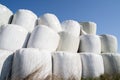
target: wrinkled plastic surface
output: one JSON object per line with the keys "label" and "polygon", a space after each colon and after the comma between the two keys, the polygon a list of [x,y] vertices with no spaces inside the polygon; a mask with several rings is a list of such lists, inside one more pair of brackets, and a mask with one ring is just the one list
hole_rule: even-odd
{"label": "wrinkled plastic surface", "polygon": [[67,21],[63,21],[61,24],[63,31],[67,32],[72,35],[78,37],[80,34],[80,27],[81,27],[79,23],[77,21],[71,20],[65,20]]}
{"label": "wrinkled plastic surface", "polygon": [[51,51],[55,51],[57,48],[59,43],[60,37],[57,33],[58,32],[56,32],[48,27],[44,25],[38,25],[34,30],[32,33],[28,42],[28,46],[26,47],[32,48],[36,48],[43,49]]}
{"label": "wrinkled plastic surface", "polygon": [[30,32],[32,32],[36,24],[37,17],[36,14],[35,14],[31,11],[29,10],[21,9],[17,11],[13,18],[12,24],[16,24],[21,26],[22,27],[23,27]]}
{"label": "wrinkled plastic surface", "polygon": [[106,53],[102,54],[103,59],[104,63],[105,74],[114,75],[112,74],[116,75],[114,74],[120,74],[120,54],[119,53],[115,54],[111,53],[107,53],[105,54]]}
{"label": "wrinkled plastic surface", "polygon": [[97,24],[93,22],[80,22],[80,25],[82,25],[82,29],[88,34],[94,34],[95,36],[97,28]]}
{"label": "wrinkled plastic surface", "polygon": [[0,5],[0,26],[6,24],[8,24],[12,15],[13,14],[11,10],[10,10],[5,6],[1,4]]}
{"label": "wrinkled plastic surface", "polygon": [[24,48],[26,44],[28,39],[28,31],[21,27],[21,26],[10,24],[6,25],[5,25],[1,27],[0,32],[0,49],[10,50],[11,51],[17,51],[15,50],[22,48],[23,46]]}
{"label": "wrinkled plastic surface", "polygon": [[41,16],[40,17],[38,20],[38,25],[45,25],[49,27],[55,31],[58,32],[62,31],[61,24],[60,26],[60,21],[58,19],[55,15],[50,13],[47,13]]}
{"label": "wrinkled plastic surface", "polygon": [[[81,60],[79,54],[75,53],[63,52],[55,52],[53,55],[53,75],[57,76],[57,78],[60,78],[59,77],[64,79],[61,80],[69,80],[70,77],[70,79],[75,78],[72,80],[80,80],[81,79],[81,75],[82,69]],[[57,79],[53,79],[56,80],[57,80]]]}
{"label": "wrinkled plastic surface", "polygon": [[84,53],[82,53],[80,54],[82,63],[82,69],[83,67],[82,72],[82,77],[85,78],[93,78],[98,77],[103,74],[104,74],[104,67],[103,60],[101,55],[88,52]]}
{"label": "wrinkled plastic surface", "polygon": [[11,73],[12,67],[13,56],[13,52],[5,50],[0,50],[0,80],[6,80],[6,79],[10,80]]}
{"label": "wrinkled plastic surface", "polygon": [[91,35],[89,34],[87,35],[82,35],[80,38],[80,42],[79,51],[82,52],[90,52],[97,53],[101,53],[101,42],[99,36],[95,35]]}
{"label": "wrinkled plastic surface", "polygon": [[73,52],[77,52],[77,51],[79,47],[79,40],[80,42],[79,36],[77,37],[70,34],[66,32],[61,32],[59,34],[60,36],[60,40],[59,45],[57,49],[57,51],[64,51]]}
{"label": "wrinkled plastic surface", "polygon": [[28,48],[26,49],[21,49],[16,52],[14,56],[14,59],[12,69],[12,79],[10,80],[25,80],[23,79],[28,80],[43,80],[47,77],[52,75],[52,62],[51,53],[48,51],[41,50],[33,48]]}
{"label": "wrinkled plastic surface", "polygon": [[102,53],[108,53],[106,52],[111,53],[116,53],[118,48],[118,44],[117,39],[115,36],[107,34],[103,34],[105,35],[100,35],[101,43],[101,49]]}

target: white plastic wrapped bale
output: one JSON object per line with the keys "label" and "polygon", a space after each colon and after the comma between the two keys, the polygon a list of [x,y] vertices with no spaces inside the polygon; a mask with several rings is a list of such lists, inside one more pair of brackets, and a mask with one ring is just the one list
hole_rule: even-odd
{"label": "white plastic wrapped bale", "polygon": [[59,33],[60,37],[60,40],[59,45],[57,49],[57,51],[64,51],[73,52],[77,52],[79,47],[79,41],[80,43],[79,36],[77,37],[72,35],[67,32],[61,32]]}
{"label": "white plastic wrapped bale", "polygon": [[8,24],[12,15],[13,14],[11,10],[10,10],[5,6],[1,4],[0,5],[0,26],[6,24]]}
{"label": "white plastic wrapped bale", "polygon": [[107,53],[105,54],[106,53],[102,54],[103,59],[104,63],[105,74],[111,75],[120,74],[120,54],[115,54]]}
{"label": "white plastic wrapped bale", "polygon": [[33,48],[28,48],[24,49],[21,49],[17,51],[16,52],[14,56],[12,70],[12,79],[10,80],[49,80],[51,79],[52,71],[52,59],[51,52],[43,50],[41,50]]}
{"label": "white plastic wrapped bale", "polygon": [[87,35],[82,35],[80,38],[80,42],[79,51],[82,52],[90,52],[97,53],[101,53],[101,42],[99,36],[95,35],[91,35],[89,34]]}
{"label": "white plastic wrapped bale", "polygon": [[57,32],[56,32],[47,26],[43,25],[40,25],[36,26],[32,33],[28,42],[28,43],[27,47],[30,48],[36,48],[43,49],[51,51],[55,51],[57,48],[59,43],[60,37]]}
{"label": "white plastic wrapped bale", "polygon": [[117,51],[118,46],[117,43],[117,38],[116,37],[112,35],[104,34],[105,35],[100,35],[101,43],[101,52],[104,53],[108,53],[106,52],[111,53],[116,53]]}
{"label": "white plastic wrapped bale", "polygon": [[60,26],[60,21],[58,19],[54,14],[47,13],[41,16],[40,17],[38,20],[38,25],[45,25],[51,28],[57,32],[58,32],[62,31],[61,24]]}
{"label": "white plastic wrapped bale", "polygon": [[82,29],[88,34],[96,34],[96,32],[97,24],[93,22],[80,22],[80,25],[82,25]]}
{"label": "white plastic wrapped bale", "polygon": [[53,56],[53,80],[80,80],[81,78],[82,71],[82,67],[81,62],[80,55],[76,53],[62,52],[55,52]]}
{"label": "white plastic wrapped bale", "polygon": [[10,80],[11,73],[12,65],[13,56],[13,52],[8,51],[4,50],[0,50],[0,80]]}
{"label": "white plastic wrapped bale", "polygon": [[23,9],[21,9],[17,11],[13,18],[12,24],[16,24],[21,26],[22,27],[23,27],[30,32],[32,32],[36,24],[37,17],[32,11]]}
{"label": "white plastic wrapped bale", "polygon": [[67,32],[74,36],[79,36],[80,34],[80,27],[81,27],[79,23],[77,21],[71,20],[65,20],[67,21],[63,21],[61,24],[63,31]]}
{"label": "white plastic wrapped bale", "polygon": [[29,36],[28,33],[29,32],[20,26],[11,24],[7,24],[9,25],[5,25],[1,27],[0,32],[0,49],[11,50],[9,51],[14,51],[21,48],[26,46],[27,40]]}
{"label": "white plastic wrapped bale", "polygon": [[104,74],[104,66],[102,56],[98,54],[91,53],[85,52],[87,53],[82,53],[80,54],[82,62],[82,69],[83,67],[82,72],[82,77],[85,78],[94,78],[98,77],[103,74]]}

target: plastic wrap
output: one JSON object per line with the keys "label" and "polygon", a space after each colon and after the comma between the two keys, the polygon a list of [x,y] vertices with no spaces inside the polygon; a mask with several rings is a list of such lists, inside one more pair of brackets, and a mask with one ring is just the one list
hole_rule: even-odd
{"label": "plastic wrap", "polygon": [[95,35],[91,35],[89,34],[87,35],[82,35],[80,38],[80,42],[79,51],[82,52],[90,52],[97,53],[101,53],[101,42],[99,36]]}
{"label": "plastic wrap", "polygon": [[41,50],[33,48],[29,48],[25,49],[21,49],[16,52],[14,56],[13,64],[12,69],[12,79],[10,80],[50,80],[50,78],[52,74],[52,63],[51,52],[43,50]]}
{"label": "plastic wrap", "polygon": [[102,54],[103,59],[104,63],[105,74],[111,75],[120,74],[120,54],[119,53],[117,54],[107,53],[105,54],[106,53]]}
{"label": "plastic wrap", "polygon": [[80,27],[81,27],[79,23],[77,21],[71,20],[65,20],[67,21],[63,21],[61,24],[63,31],[67,32],[72,35],[78,37],[80,34]]}
{"label": "plastic wrap", "polygon": [[63,52],[55,52],[53,55],[53,80],[80,80],[81,78],[82,69],[81,60],[79,54],[75,53]]}
{"label": "plastic wrap", "polygon": [[83,67],[82,73],[82,77],[85,78],[94,78],[99,77],[99,76],[104,74],[104,67],[103,60],[102,56],[98,54],[91,53],[85,52],[87,53],[82,53],[80,54],[82,63],[82,69]]}
{"label": "plastic wrap", "polygon": [[0,26],[6,24],[8,24],[10,22],[11,18],[12,14],[13,15],[12,11],[5,6],[1,4],[0,5]]}
{"label": "plastic wrap", "polygon": [[105,35],[100,35],[101,43],[101,49],[102,53],[108,53],[106,52],[111,53],[116,53],[118,48],[117,38],[116,37],[112,35],[104,34]]}
{"label": "plastic wrap", "polygon": [[62,31],[62,29],[60,23],[58,19],[54,14],[47,13],[41,16],[40,17],[38,20],[38,25],[45,25],[49,27],[55,31],[58,32]]}
{"label": "plastic wrap", "polygon": [[10,80],[11,76],[12,65],[13,57],[13,52],[5,50],[0,50],[0,80]]}
{"label": "plastic wrap", "polygon": [[20,26],[11,24],[7,24],[9,25],[5,25],[1,27],[0,32],[0,49],[3,49],[12,51],[16,51],[16,50],[26,46],[28,38],[29,35],[27,30],[26,30]]}
{"label": "plastic wrap", "polygon": [[31,35],[29,40],[28,43],[27,47],[32,48],[36,48],[43,49],[51,51],[55,51],[57,48],[59,43],[60,37],[57,32],[54,31],[48,27],[44,25],[38,25],[34,30]]}
{"label": "plastic wrap", "polygon": [[88,34],[94,34],[95,36],[97,28],[97,24],[93,22],[80,22],[80,25],[82,25],[82,29]]}
{"label": "plastic wrap", "polygon": [[77,52],[79,47],[79,43],[80,41],[79,36],[77,37],[70,34],[66,32],[61,32],[59,33],[60,37],[60,40],[59,45],[57,49],[57,51],[64,51],[73,52]]}
{"label": "plastic wrap", "polygon": [[13,18],[12,24],[16,24],[21,26],[22,27],[23,27],[30,32],[32,32],[36,24],[37,17],[32,11],[23,9],[21,9],[17,11]]}

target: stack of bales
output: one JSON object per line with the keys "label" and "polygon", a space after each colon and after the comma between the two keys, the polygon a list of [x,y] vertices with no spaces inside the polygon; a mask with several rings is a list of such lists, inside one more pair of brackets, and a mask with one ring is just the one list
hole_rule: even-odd
{"label": "stack of bales", "polygon": [[80,23],[82,26],[82,31],[86,34],[82,34],[80,37],[80,39],[79,52],[81,57],[82,63],[82,69],[83,67],[82,72],[82,77],[85,78],[94,77],[98,77],[103,74],[104,74],[104,68],[102,56],[100,55],[101,51],[101,41],[98,35],[96,35],[96,27],[97,29],[96,23],[92,22],[80,22]]}
{"label": "stack of bales", "polygon": [[10,41],[8,34],[9,36],[9,32],[10,34],[10,35],[14,33],[10,33],[13,29],[11,29],[11,30],[7,32],[8,28],[6,27],[8,23],[9,24],[11,22],[11,18],[13,14],[12,11],[11,11],[6,7],[4,5],[0,5],[0,80],[6,80],[4,79],[9,78],[12,66],[13,52],[12,51],[8,51],[7,48],[10,48],[9,44],[7,45],[4,44],[4,42],[5,42],[9,43],[9,39]]}
{"label": "stack of bales", "polygon": [[97,77],[103,74],[113,75],[114,74],[119,74],[120,72],[119,68],[120,66],[120,61],[119,63],[120,56],[119,58],[120,54],[117,54],[117,47],[118,49],[117,42],[117,38],[115,36],[107,34],[100,35],[96,35],[96,24],[93,22],[80,22],[81,26],[82,24],[82,29],[85,34],[82,34],[80,40],[79,52],[83,54],[80,54],[82,59],[83,67],[83,78],[93,77]]}
{"label": "stack of bales", "polygon": [[115,36],[111,35],[100,35],[101,40],[101,44],[102,48],[101,50],[104,63],[105,74],[113,75],[118,74],[120,74],[120,61],[119,63],[120,58],[120,54],[118,53],[117,52],[117,38]]}
{"label": "stack of bales", "polygon": [[[6,7],[2,5],[0,5],[0,11],[1,9],[0,16],[0,38],[0,80],[4,80],[12,78],[10,79],[13,80],[21,80],[27,78],[29,79],[29,76],[33,76],[32,72],[33,73],[36,72],[35,77],[30,79],[37,80],[36,77],[39,78],[45,78],[49,76],[47,75],[51,76],[52,72],[52,61],[50,52],[55,50],[57,47],[59,40],[59,35],[55,32],[45,26],[41,27],[41,31],[39,31],[38,27],[35,28],[37,29],[33,31],[34,27],[36,26],[37,18],[37,17],[32,11],[28,10],[21,9],[17,11],[14,15],[12,15],[12,12]],[[48,41],[49,44],[45,46],[45,42],[44,40]],[[36,34],[39,36],[39,35],[42,37],[35,38]],[[37,46],[39,49],[33,49],[33,48]],[[37,38],[40,42],[37,43]],[[41,50],[41,45],[44,47]],[[32,34],[34,39],[32,39],[32,36],[30,37]],[[13,16],[13,19],[11,20],[11,17]],[[46,33],[44,34],[42,33],[46,31]],[[27,45],[28,41],[29,41],[29,45]],[[36,41],[37,44],[36,45],[34,41]],[[50,33],[51,37],[48,36]],[[55,44],[53,44],[54,40],[55,42]],[[39,43],[42,42],[40,45],[38,43]],[[11,21],[11,23],[10,24],[10,19]],[[44,48],[45,50],[45,51],[43,50]],[[50,41],[48,40],[51,39]],[[29,47],[30,47],[30,48],[26,48]],[[38,31],[36,30],[38,29]],[[31,43],[32,41],[32,45]],[[30,41],[29,39],[30,38]],[[44,45],[43,43],[44,42]],[[51,43],[52,42],[52,45]],[[22,48],[24,49],[21,49]],[[27,63],[28,62],[30,63]]]}
{"label": "stack of bales", "polygon": [[32,11],[24,9],[19,10],[14,14],[6,7],[2,5],[0,5],[0,11],[1,9],[0,16],[0,80],[58,80],[56,79],[63,80],[69,80],[73,79],[76,80],[80,80],[82,76],[83,78],[94,77],[98,77],[103,74],[107,74],[111,75],[117,73],[115,74],[120,74],[120,64],[119,59],[120,61],[120,56],[117,52],[117,40],[115,36],[106,34],[102,35],[96,35],[97,26],[96,23],[92,22],[80,22],[80,23],[74,20],[67,20],[60,23],[59,19],[53,14],[47,13],[43,15],[38,18]]}

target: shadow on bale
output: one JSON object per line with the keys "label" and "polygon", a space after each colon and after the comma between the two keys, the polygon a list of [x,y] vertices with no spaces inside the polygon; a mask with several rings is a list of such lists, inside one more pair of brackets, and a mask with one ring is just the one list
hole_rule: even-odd
{"label": "shadow on bale", "polygon": [[11,80],[11,76],[12,66],[13,58],[13,54],[12,54],[8,56],[4,62],[3,66],[2,67],[1,73],[0,80]]}

